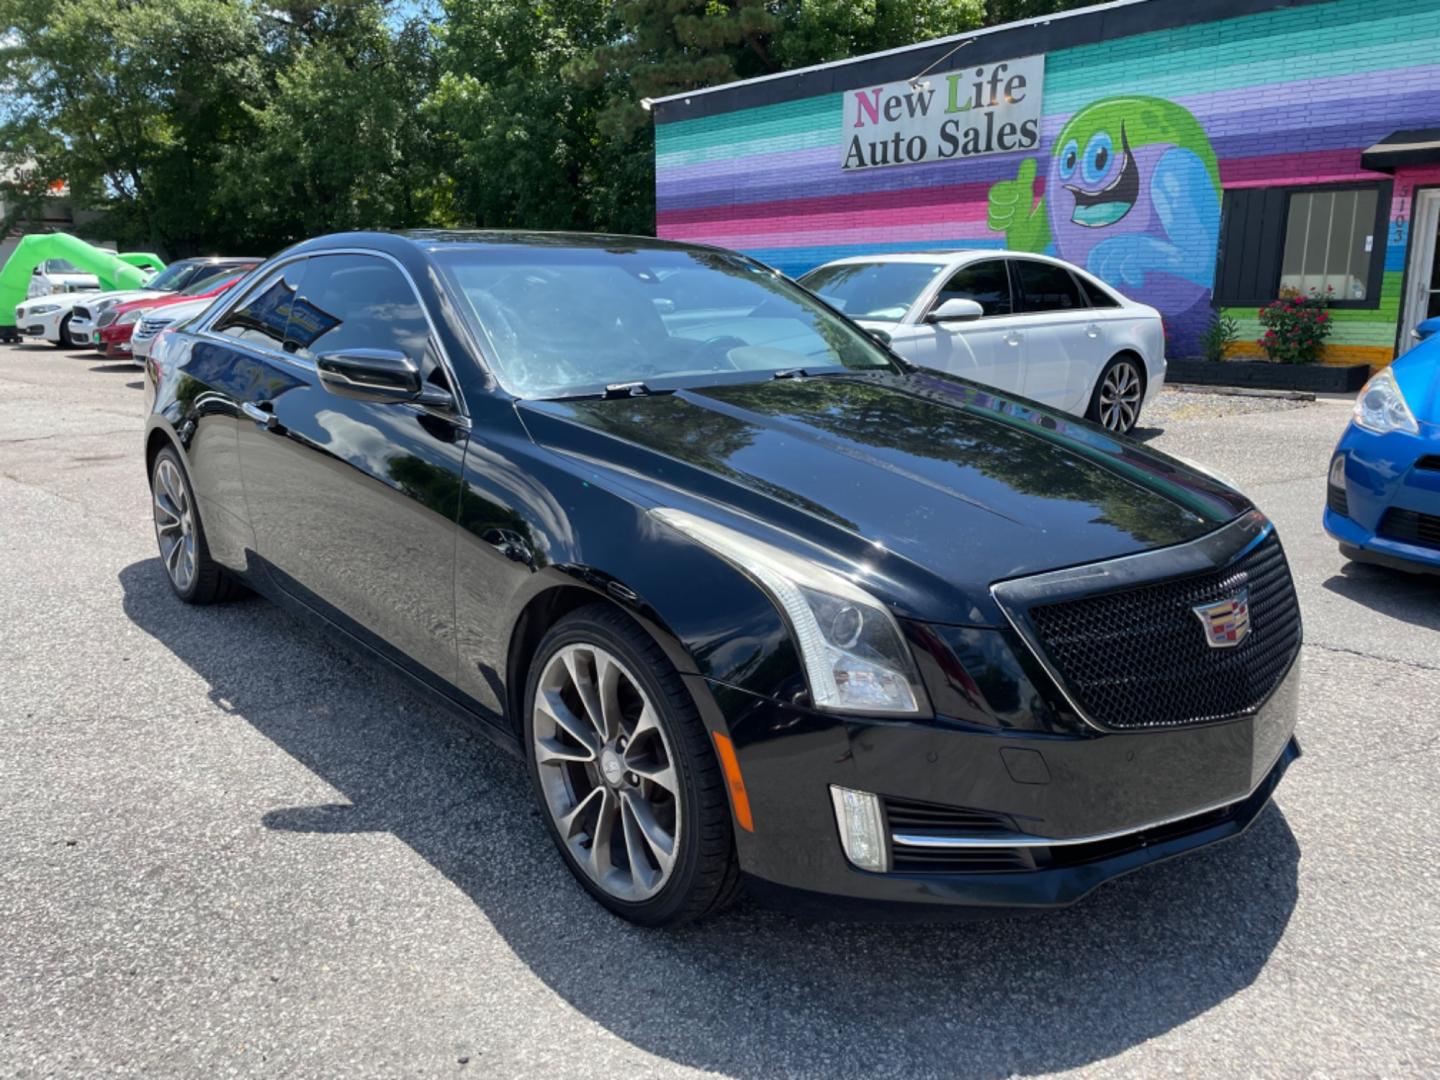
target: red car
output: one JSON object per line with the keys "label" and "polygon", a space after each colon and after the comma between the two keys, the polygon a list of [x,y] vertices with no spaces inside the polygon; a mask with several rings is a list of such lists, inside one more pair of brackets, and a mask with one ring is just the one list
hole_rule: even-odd
{"label": "red car", "polygon": [[103,313],[98,324],[98,340],[95,347],[108,358],[129,358],[131,354],[130,340],[141,318],[152,310],[174,304],[217,296],[241,280],[257,264],[247,265],[228,265],[218,269],[217,273],[203,278],[178,293],[151,296],[118,305]]}

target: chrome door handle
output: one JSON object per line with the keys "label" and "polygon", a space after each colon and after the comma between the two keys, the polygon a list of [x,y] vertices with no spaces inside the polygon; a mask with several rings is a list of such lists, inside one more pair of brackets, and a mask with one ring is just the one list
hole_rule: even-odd
{"label": "chrome door handle", "polygon": [[1004,338],[1004,340],[1008,345],[1017,346],[1021,343],[1021,336],[1017,333],[1013,331],[1007,334]]}
{"label": "chrome door handle", "polygon": [[1098,337],[1100,333],[1100,327],[1096,324],[1093,323],[1088,325],[1085,329],[1087,336],[1094,338]]}
{"label": "chrome door handle", "polygon": [[249,418],[269,430],[273,430],[279,424],[276,416],[270,411],[250,402],[245,402],[241,404],[241,411]]}

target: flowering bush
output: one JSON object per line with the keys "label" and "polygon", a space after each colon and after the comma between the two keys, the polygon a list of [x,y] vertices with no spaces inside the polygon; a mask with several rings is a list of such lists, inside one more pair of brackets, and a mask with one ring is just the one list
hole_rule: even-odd
{"label": "flowering bush", "polygon": [[1280,299],[1262,308],[1259,313],[1259,320],[1266,330],[1258,342],[1271,360],[1284,363],[1307,363],[1316,361],[1333,322],[1327,309],[1334,291],[1328,287],[1323,295],[1314,289],[1304,295],[1293,289],[1282,290]]}

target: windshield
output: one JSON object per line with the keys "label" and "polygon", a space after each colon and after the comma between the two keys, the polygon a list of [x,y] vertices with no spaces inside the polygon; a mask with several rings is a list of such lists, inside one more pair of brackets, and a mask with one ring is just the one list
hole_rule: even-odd
{"label": "windshield", "polygon": [[178,282],[187,274],[194,264],[192,260],[182,260],[171,264],[150,279],[145,286],[146,290],[163,291],[175,291]]}
{"label": "windshield", "polygon": [[808,295],[769,269],[737,255],[719,252],[615,247],[488,245],[438,251],[435,257],[456,292],[464,297],[501,384],[521,397],[553,397],[597,393],[611,385],[643,381],[650,390],[731,381],[738,376],[832,369],[898,370],[885,352],[867,335],[814,302]]}
{"label": "windshield", "polygon": [[849,263],[824,266],[811,271],[798,279],[801,284],[850,317],[856,319],[890,322],[900,321],[921,293],[944,268],[942,263],[876,262],[872,263]]}
{"label": "windshield", "polygon": [[80,269],[65,259],[54,258],[46,262],[46,273],[65,274],[77,274],[84,273]]}

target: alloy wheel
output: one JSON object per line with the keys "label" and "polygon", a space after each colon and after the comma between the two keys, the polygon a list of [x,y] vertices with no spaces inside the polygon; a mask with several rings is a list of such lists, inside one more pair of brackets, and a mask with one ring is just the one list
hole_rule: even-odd
{"label": "alloy wheel", "polygon": [[1138,417],[1142,393],[1142,382],[1138,371],[1132,362],[1123,360],[1111,366],[1107,371],[1102,382],[1099,399],[1099,415],[1102,425],[1109,430],[1121,433],[1129,431],[1134,425]]}
{"label": "alloy wheel", "polygon": [[189,589],[195,577],[196,566],[194,514],[187,489],[176,465],[168,457],[162,457],[156,466],[152,493],[156,531],[163,562],[176,589],[183,593]]}
{"label": "alloy wheel", "polygon": [[549,658],[536,687],[532,720],[532,749],[548,811],[566,848],[588,877],[609,895],[628,902],[645,901],[660,891],[674,870],[682,824],[680,788],[676,759],[655,706],[633,673],[618,657],[595,644],[577,643],[563,646]]}

